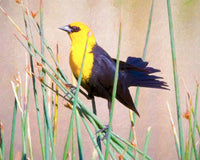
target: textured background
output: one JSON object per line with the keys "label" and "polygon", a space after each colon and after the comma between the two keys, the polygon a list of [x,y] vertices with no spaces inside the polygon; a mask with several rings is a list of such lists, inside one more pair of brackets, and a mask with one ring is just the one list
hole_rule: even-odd
{"label": "textured background", "polygon": [[[162,76],[169,85],[171,90],[167,91],[152,89],[146,89],[142,88],[139,97],[139,112],[142,117],[136,119],[136,129],[139,148],[143,149],[146,132],[148,125],[152,127],[148,153],[153,159],[177,159],[176,151],[166,103],[169,102],[176,125],[176,111],[171,55],[170,41],[168,25],[167,5],[165,1],[155,0],[152,23],[146,59],[152,67],[159,68],[162,72],[158,74]],[[117,49],[120,11],[119,13],[119,0],[81,0],[56,0],[44,1],[44,34],[49,44],[55,52],[57,43],[59,44],[60,62],[63,69],[69,78],[71,74],[68,62],[69,50],[71,41],[63,31],[58,30],[58,27],[68,24],[75,21],[80,21],[85,23],[92,29],[97,41],[112,57],[116,57]],[[177,1],[173,0],[171,1],[175,40],[180,89],[182,112],[186,111],[186,93],[184,88],[183,79],[191,95],[194,102],[196,88],[195,79],[200,80],[200,5],[199,0],[183,0]],[[0,88],[1,95],[0,100],[1,105],[0,110],[0,118],[3,122],[5,127],[6,159],[8,159],[13,108],[14,104],[14,96],[10,82],[19,70],[24,81],[25,56],[26,51],[12,35],[17,32],[4,15],[0,11],[0,67],[1,71]],[[122,33],[121,52],[120,59],[125,61],[128,56],[142,57],[151,5],[151,1],[125,0],[122,4]],[[71,111],[63,107],[64,101],[60,99],[58,114],[58,134],[56,151],[58,159],[62,159],[69,121]],[[113,131],[127,139],[129,134],[130,125],[128,108],[127,109],[117,102],[115,105],[113,124]],[[35,159],[41,159],[41,153],[35,108],[32,93],[31,98],[30,115],[33,150]],[[5,0],[1,0],[0,4],[19,26],[24,30],[24,25],[21,7],[13,1]],[[106,125],[108,121],[108,115],[107,102],[100,98],[96,98],[98,118]],[[87,160],[91,157],[93,148],[91,141],[84,127],[82,127],[83,131],[84,152]],[[18,112],[17,119],[16,135],[15,146],[15,153],[21,150],[21,127],[20,112]],[[29,6],[34,12],[39,10],[39,1],[29,1]],[[187,120],[183,119],[184,127],[183,129],[186,134],[188,130],[188,125]],[[91,102],[81,96],[84,102],[91,108]],[[134,98],[136,88],[132,87],[131,92]],[[39,96],[42,90],[38,86]],[[39,15],[35,18],[39,23]],[[39,37],[36,45],[40,45]],[[40,102],[43,100],[40,95]],[[40,106],[42,112],[42,102]],[[185,140],[187,135],[183,135]]]}

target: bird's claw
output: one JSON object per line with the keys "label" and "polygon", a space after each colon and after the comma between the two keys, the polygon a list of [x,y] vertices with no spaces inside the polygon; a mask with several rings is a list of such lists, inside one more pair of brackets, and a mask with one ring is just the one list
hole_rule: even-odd
{"label": "bird's claw", "polygon": [[103,140],[107,139],[108,135],[108,131],[107,131],[109,127],[109,125],[105,125],[105,127],[97,131],[96,134],[102,132],[106,131],[105,132],[105,135],[101,138],[99,139],[103,141]]}
{"label": "bird's claw", "polygon": [[[65,84],[66,88],[70,90],[70,93],[71,91],[73,95],[75,95],[76,89],[76,87],[71,84]],[[69,93],[66,93],[64,96],[65,98],[68,97]]]}

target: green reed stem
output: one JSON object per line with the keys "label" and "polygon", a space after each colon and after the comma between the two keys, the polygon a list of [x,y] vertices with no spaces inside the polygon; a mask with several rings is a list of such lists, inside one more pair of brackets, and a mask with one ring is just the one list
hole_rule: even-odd
{"label": "green reed stem", "polygon": [[[114,133],[113,132],[112,138],[114,138],[113,141],[114,139],[117,144],[118,145],[123,147],[122,145],[122,141],[125,145],[129,146],[127,147],[135,150],[141,155],[144,156],[145,155],[142,151],[138,149],[138,147],[133,146],[131,143],[124,139]],[[127,153],[132,154],[133,154],[132,151],[133,150],[128,149],[127,152]],[[146,159],[151,160],[152,160],[152,158],[148,156],[146,156]]]}
{"label": "green reed stem", "polygon": [[168,102],[167,104],[168,110],[171,123],[174,136],[175,143],[178,157],[179,160],[180,158],[180,153],[179,142],[176,130],[174,122],[171,111],[169,104]]}
{"label": "green reed stem", "polygon": [[75,127],[73,127],[72,130],[72,160],[76,160],[76,157],[75,154],[76,156],[75,152],[76,148],[75,147],[76,142],[75,141]]}
{"label": "green reed stem", "polygon": [[[15,132],[16,121],[17,107],[17,101],[15,97],[15,99],[13,113],[12,127],[11,136],[10,149],[9,160],[13,160],[13,158],[14,152],[13,154],[14,150],[14,146]],[[16,93],[18,93],[18,87],[16,87]]]}
{"label": "green reed stem", "polygon": [[92,106],[93,112],[96,116],[97,114],[96,106],[95,102],[95,98],[93,96],[92,101]]}
{"label": "green reed stem", "polygon": [[[43,159],[45,159],[45,155],[44,142],[44,138],[42,129],[42,125],[40,111],[39,107],[37,93],[37,89],[34,75],[35,71],[34,73],[33,59],[31,55],[31,46],[28,42],[28,51],[30,56],[30,60],[31,72],[33,73],[32,77],[33,89],[35,102],[37,117],[38,126],[39,130],[40,140],[41,147]],[[30,16],[31,18],[29,10],[27,10],[29,23],[30,32],[32,40],[33,45],[35,44],[33,34],[32,27],[30,21]],[[26,32],[26,36],[29,38],[27,23],[25,17],[25,12],[24,10],[26,9],[23,9],[24,19]]]}
{"label": "green reed stem", "polygon": [[2,122],[0,120],[0,151],[1,153],[0,158],[3,160],[5,159],[5,148],[4,135],[4,127]]}
{"label": "green reed stem", "polygon": [[[26,89],[25,88],[24,103],[25,114],[24,117],[24,136],[27,137],[27,119],[29,110],[29,106],[30,90],[30,79],[28,75],[28,73],[26,73],[26,81],[25,85]],[[26,32],[26,36],[29,37],[28,28],[28,23],[26,17],[25,11],[23,6],[22,4],[22,9],[24,20],[25,28]],[[33,160],[32,144],[31,143],[30,138],[29,140],[30,136],[28,139],[29,145],[29,151],[31,160]],[[28,67],[28,61],[27,59],[26,67]],[[30,48],[30,45],[27,46]],[[25,143],[27,143],[26,141]],[[27,141],[27,138],[26,139]]]}
{"label": "green reed stem", "polygon": [[[81,113],[83,113],[85,115],[95,128],[95,130],[98,130],[104,128],[104,125],[98,120],[97,116],[93,114],[83,102],[79,100],[78,102],[81,107]],[[132,147],[130,148],[136,149],[136,150],[139,154],[144,155],[142,151],[137,148],[134,147],[131,143],[126,140],[125,140],[117,135],[115,133],[111,132],[112,134],[111,138],[114,142],[115,140],[116,145],[118,145],[124,149],[125,149],[125,147],[122,143],[122,142],[129,147]],[[131,156],[132,152],[132,151],[127,150],[127,151]],[[146,158],[150,160],[151,160],[151,159],[148,155]],[[99,126],[97,127],[94,126]],[[103,134],[102,132],[101,135]],[[80,109],[79,107],[78,109]]]}
{"label": "green reed stem", "polygon": [[144,156],[143,154],[142,160],[145,160],[146,159],[146,155],[148,146],[151,133],[150,134],[151,128],[152,127],[148,127],[145,141],[144,148],[144,152],[143,150]]}
{"label": "green reed stem", "polygon": [[[78,103],[77,105],[81,106],[81,111],[79,111],[85,115],[87,115],[88,119],[90,118],[94,120],[92,121],[95,121],[99,127],[94,129],[97,130],[104,128],[102,127],[104,127],[102,123],[100,122],[96,116],[96,114],[95,116],[84,103],[78,99]],[[47,70],[44,68],[43,68],[45,71],[52,79],[65,94],[67,92],[66,88],[63,87],[61,83],[60,85],[60,82],[56,80],[56,78],[47,71],[49,70]],[[129,142],[125,140],[122,141],[132,148],[134,148],[135,149]],[[141,155],[142,154],[143,156],[143,152],[138,149],[136,149]],[[148,159],[151,159],[149,156]],[[115,140],[118,141],[118,139]],[[112,134],[114,134],[113,132]],[[113,136],[112,137],[113,139]]]}
{"label": "green reed stem", "polygon": [[77,134],[78,146],[79,154],[79,158],[80,160],[84,159],[83,148],[82,137],[81,132],[80,117],[79,113],[78,112],[76,108],[75,119],[76,117],[76,122]]}
{"label": "green reed stem", "polygon": [[[149,43],[149,38],[151,27],[152,18],[154,6],[154,0],[152,0],[151,8],[150,13],[148,26],[147,31],[145,43],[145,46],[144,47],[142,59],[145,60],[146,55],[147,51],[148,41]],[[135,99],[134,102],[136,109],[137,109],[139,97],[140,89],[141,88],[137,87],[135,95]],[[129,137],[129,140],[130,142],[133,138],[132,126],[131,125]],[[133,120],[133,125],[134,125],[136,117],[136,115],[137,114],[133,113],[133,118],[132,122]]]}
{"label": "green reed stem", "polygon": [[[91,140],[92,140],[93,143],[95,148],[96,148],[97,152],[99,156],[99,159],[102,160],[104,159],[103,155],[99,146],[97,143],[97,141],[95,141],[95,137],[89,127],[89,126],[86,121],[84,117],[83,116],[82,114],[81,116],[82,120],[86,128]],[[80,114],[82,113],[80,112],[79,112]]]}
{"label": "green reed stem", "polygon": [[[91,123],[93,125],[95,129],[95,130],[99,131],[98,130],[103,128],[104,127],[103,124],[100,128],[99,125],[100,124],[97,124],[95,120],[92,118],[94,117],[92,117],[87,114],[84,115],[87,117],[87,118]],[[112,159],[116,160],[116,159],[113,152],[110,150],[109,149],[109,153]],[[100,145],[95,145],[95,147],[99,147],[99,149],[102,155],[101,155],[100,159],[103,158],[104,159],[103,155],[99,146]],[[100,132],[96,134],[101,136],[102,139],[103,137],[104,136],[102,132]],[[104,139],[103,142],[105,146],[106,144],[106,143]],[[78,111],[81,112],[83,111]]]}
{"label": "green reed stem", "polygon": [[22,87],[20,83],[19,85],[19,89],[21,102],[20,103],[23,108],[22,107],[21,121],[22,135],[22,159],[25,160],[26,160],[27,156],[27,139],[25,131],[25,128],[24,130],[26,123],[25,125],[24,117],[25,115],[24,108],[22,100]]}
{"label": "green reed stem", "polygon": [[[54,120],[53,129],[53,136],[54,146],[56,146],[57,131],[57,126],[58,112],[58,87],[56,83],[56,91],[55,98],[54,113],[54,118],[53,122]],[[58,63],[59,63],[58,50],[58,45],[57,48],[57,52],[56,56],[58,56],[56,58]],[[58,81],[58,78],[57,79]]]}
{"label": "green reed stem", "polygon": [[112,121],[113,117],[114,105],[116,95],[117,87],[118,78],[119,70],[119,58],[120,52],[121,36],[121,21],[120,19],[119,35],[118,46],[118,50],[117,57],[115,74],[113,87],[112,98],[110,113],[109,118],[110,116],[109,123],[108,134],[106,146],[105,156],[105,160],[109,159],[108,158],[109,152],[110,148],[109,150],[111,135]]}
{"label": "green reed stem", "polygon": [[[67,92],[70,96],[74,97],[74,95],[66,89],[66,87],[61,84],[55,77],[55,76],[58,77],[58,79],[62,81],[62,83],[66,84],[65,83],[65,81],[58,73],[50,64],[40,52],[35,48],[34,44],[32,44],[29,40],[28,42],[34,50],[36,54],[37,53],[44,62],[45,60],[45,64],[47,64],[47,65],[52,71],[55,75],[56,76],[52,75],[51,75],[49,71],[47,69],[46,70],[44,66],[42,66],[44,71],[44,68],[46,73],[48,72],[48,74],[53,81],[56,82],[57,85],[60,84],[59,87],[60,89],[61,87],[64,92],[65,90],[65,94]],[[39,60],[36,56],[36,55],[32,53],[32,51],[21,41],[23,40],[21,40],[16,36],[17,39],[21,44],[28,52],[31,56],[32,57],[38,62],[39,62]],[[34,79],[35,81],[35,78],[33,75]],[[33,71],[32,73],[34,73]]]}
{"label": "green reed stem", "polygon": [[74,99],[72,112],[71,116],[70,123],[68,131],[67,141],[66,141],[64,154],[63,159],[64,160],[66,160],[68,153],[70,139],[73,127],[74,121],[74,116],[76,111],[76,107],[78,102],[78,94],[81,82],[82,76],[82,72],[84,64],[85,58],[85,54],[87,49],[87,45],[89,37],[87,37],[87,39],[85,47],[84,54],[83,58],[80,72],[79,76],[76,90],[75,94],[75,98]]}
{"label": "green reed stem", "polygon": [[191,143],[192,135],[191,137],[192,131],[192,123],[191,118],[187,121],[189,121],[189,126],[188,139],[186,142],[185,156],[185,160],[189,160],[190,154],[191,154],[190,151],[191,145],[190,147]]}
{"label": "green reed stem", "polygon": [[176,98],[177,112],[178,126],[179,134],[180,150],[181,160],[184,160],[184,146],[183,131],[182,127],[181,110],[180,99],[179,90],[178,77],[176,61],[175,46],[174,38],[173,27],[172,17],[171,10],[170,0],[167,0],[168,15],[169,23],[170,38],[171,46],[172,61],[173,67],[174,80],[175,92]]}
{"label": "green reed stem", "polygon": [[[43,103],[44,113],[45,111],[44,115],[45,119],[44,117],[44,125],[45,141],[45,156],[46,160],[50,159],[49,142],[49,137],[51,133],[48,134],[48,120],[49,116],[47,106],[47,97],[46,88],[45,86],[41,84],[42,89]],[[45,56],[44,53],[44,48],[43,39],[44,35],[43,32],[43,2],[44,1],[40,0],[40,39],[41,53],[44,57]],[[42,73],[40,70],[39,75],[42,80],[43,78],[44,84],[46,81],[46,74],[43,70]],[[52,156],[53,159],[55,159],[55,151],[53,151]],[[42,60],[42,65],[45,65],[45,63],[43,59]]]}
{"label": "green reed stem", "polygon": [[[196,128],[197,124],[197,112],[198,100],[199,88],[199,84],[197,84],[196,93],[195,103],[194,118],[193,124],[192,135],[191,134],[192,139],[192,143],[193,147],[191,149],[191,155],[189,156],[192,156],[193,151],[194,151],[195,159],[198,159],[197,151],[195,141]],[[191,157],[189,157],[191,158],[193,157]]]}
{"label": "green reed stem", "polygon": [[[48,44],[45,38],[43,36],[43,42],[50,55],[53,60],[55,64],[57,69],[58,69],[58,71],[61,75],[62,78],[68,83],[69,83],[69,80],[67,78],[59,65],[58,61],[57,61],[55,56],[54,55],[52,50]],[[40,36],[41,34],[40,29],[41,31],[40,25],[39,27],[31,16],[31,20],[33,24],[35,27],[35,28],[39,34]]]}

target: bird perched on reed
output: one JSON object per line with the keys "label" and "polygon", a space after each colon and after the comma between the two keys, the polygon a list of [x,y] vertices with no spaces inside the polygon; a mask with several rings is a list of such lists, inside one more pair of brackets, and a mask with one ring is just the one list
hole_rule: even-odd
{"label": "bird perched on reed", "polygon": [[[108,100],[108,108],[110,112],[112,94],[114,79],[115,72],[116,68],[116,59],[110,57],[108,53],[100,46],[96,42],[94,35],[87,25],[80,22],[75,22],[68,25],[58,28],[67,32],[72,42],[70,52],[69,61],[71,69],[76,79],[78,79],[80,72],[83,59],[85,53],[84,65],[82,71],[82,75],[81,86],[88,92],[88,96],[91,97],[95,96],[104,98]],[[148,62],[143,61],[141,58],[132,57],[128,57],[126,62],[120,61],[119,66],[119,71],[117,87],[116,97],[123,105],[132,110],[139,116],[139,114],[136,109],[129,91],[129,86],[136,86],[152,88],[167,89],[168,86],[165,81],[159,80],[163,78],[152,74],[161,71],[147,66]]]}

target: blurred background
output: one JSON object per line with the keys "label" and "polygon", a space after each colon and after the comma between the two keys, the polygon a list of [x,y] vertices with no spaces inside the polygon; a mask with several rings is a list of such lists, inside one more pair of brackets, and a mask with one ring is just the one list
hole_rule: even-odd
{"label": "blurred background", "polygon": [[[71,72],[68,61],[70,46],[71,42],[67,34],[57,28],[75,21],[79,21],[88,25],[93,32],[99,45],[103,47],[112,57],[116,57],[117,51],[120,14],[120,8],[121,6],[122,24],[122,35],[120,59],[125,61],[128,56],[138,57],[142,57],[145,41],[152,0],[125,0],[121,2],[118,0],[60,0],[55,1],[49,0],[44,2],[44,35],[55,54],[56,52],[56,45],[58,42],[60,63],[67,76],[71,79]],[[139,98],[138,110],[140,114],[140,118],[136,117],[136,130],[138,147],[143,149],[147,128],[151,125],[151,135],[147,154],[154,159],[177,159],[177,155],[167,107],[167,101],[171,108],[176,127],[177,127],[176,107],[170,42],[168,22],[167,3],[166,1],[155,0],[150,34],[146,58],[150,66],[162,70],[157,75],[162,76],[169,85],[170,91],[154,89],[141,88]],[[182,114],[186,111],[187,99],[186,91],[184,87],[184,82],[192,97],[194,105],[196,90],[196,80],[200,81],[200,0],[171,0],[172,13],[175,42],[180,89],[181,103]],[[12,118],[14,103],[14,96],[11,85],[11,81],[19,71],[24,82],[25,70],[26,51],[16,39],[12,33],[18,34],[16,30],[11,24],[2,12],[0,12],[0,82],[0,89],[1,93],[0,100],[1,105],[0,110],[0,120],[3,122],[5,131],[5,151],[6,159],[8,159],[11,134]],[[62,158],[69,125],[71,110],[64,107],[65,101],[60,98],[58,112],[58,129],[56,149],[58,159]],[[115,105],[113,123],[113,131],[125,139],[129,137],[130,126],[129,111],[123,105],[116,101]],[[42,159],[36,115],[33,93],[30,94],[30,119],[34,159]],[[21,6],[13,0],[1,0],[0,4],[19,26],[24,30],[24,24]],[[97,114],[100,120],[106,125],[109,119],[107,105],[107,101],[100,98],[96,98],[97,108]],[[82,126],[83,142],[86,159],[91,159],[94,148],[85,128]],[[17,113],[17,120],[15,146],[15,154],[21,151],[22,147],[21,140],[21,125],[20,112]],[[39,1],[32,1],[28,0],[28,6],[34,12],[39,11]],[[37,82],[38,90],[41,112],[43,112],[41,91],[39,82]],[[182,119],[184,132],[188,133],[188,120]],[[81,95],[83,101],[91,108],[91,102]],[[136,90],[133,86],[130,89],[134,100]],[[35,34],[38,39],[35,44],[40,48],[40,39],[36,32]],[[39,23],[39,14],[35,18]],[[184,133],[184,140],[188,136]]]}

